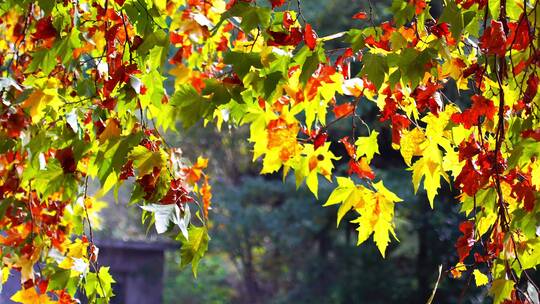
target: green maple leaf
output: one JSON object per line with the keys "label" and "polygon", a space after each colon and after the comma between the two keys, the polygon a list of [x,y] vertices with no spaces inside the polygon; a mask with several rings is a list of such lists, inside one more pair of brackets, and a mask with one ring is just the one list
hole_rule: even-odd
{"label": "green maple leaf", "polygon": [[181,249],[181,267],[184,267],[190,263],[192,264],[192,270],[195,277],[197,277],[197,273],[198,265],[201,259],[207,250],[210,238],[206,227],[202,227],[190,226],[188,230],[189,238],[181,237],[182,246]]}

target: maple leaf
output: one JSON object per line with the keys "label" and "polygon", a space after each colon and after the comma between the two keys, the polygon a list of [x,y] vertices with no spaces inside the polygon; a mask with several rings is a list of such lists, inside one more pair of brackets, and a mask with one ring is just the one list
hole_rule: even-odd
{"label": "maple leaf", "polygon": [[377,192],[373,193],[371,197],[366,197],[363,205],[356,209],[360,212],[360,217],[351,223],[359,223],[358,232],[358,245],[362,243],[369,238],[370,235],[373,234],[373,238],[382,256],[385,256],[387,246],[390,241],[390,233],[395,237],[393,220],[394,212],[394,207],[396,202],[401,202],[402,200],[393,193],[387,189],[382,182],[375,183],[374,186]]}
{"label": "maple leaf", "polygon": [[348,136],[347,136],[340,139],[339,142],[343,144],[348,154],[351,158],[355,160],[357,159],[356,152],[356,146],[351,143]]}
{"label": "maple leaf", "polygon": [[342,103],[344,104],[334,106],[334,107],[333,111],[337,119],[338,118],[344,117],[352,115],[353,111],[355,108],[353,104],[349,102],[345,102],[347,103]]}
{"label": "maple leaf", "polygon": [[55,156],[59,161],[63,170],[64,174],[68,174],[73,173],[76,171],[76,164],[73,153],[73,149],[71,147],[67,147],[63,149],[61,149],[56,151],[56,155]]}
{"label": "maple leaf", "polygon": [[375,175],[366,159],[366,157],[361,157],[359,161],[352,159],[349,161],[349,165],[348,174],[351,175],[355,173],[361,178],[366,178],[372,180],[375,178]]}
{"label": "maple leaf", "polygon": [[188,202],[194,201],[193,199],[189,194],[185,187],[184,181],[180,179],[175,179],[170,181],[170,186],[166,194],[160,201],[160,203],[165,204],[175,204],[179,206],[184,211],[184,205]]}
{"label": "maple leaf", "polygon": [[281,6],[285,4],[286,2],[286,0],[269,0],[271,4],[272,8],[280,7]]}
{"label": "maple leaf", "polygon": [[506,43],[507,41],[502,22],[493,20],[491,20],[491,26],[486,29],[483,34],[480,38],[480,46],[483,52],[487,54],[493,55],[504,56],[506,52]]}
{"label": "maple leaf", "polygon": [[295,21],[292,16],[290,12],[289,11],[285,11],[283,17],[283,25],[285,29],[289,30],[292,25],[293,25]]}
{"label": "maple leaf", "polygon": [[313,29],[312,28],[311,24],[307,23],[305,26],[304,31],[304,41],[309,48],[309,49],[313,51],[315,49],[317,42],[317,35]]}
{"label": "maple leaf", "polygon": [[434,199],[440,187],[440,180],[442,176],[447,181],[449,180],[448,176],[444,170],[442,164],[442,154],[437,145],[435,144],[430,144],[423,152],[423,157],[418,160],[412,165],[411,169],[413,172],[412,180],[415,193],[417,192],[421,180],[424,179],[424,188],[426,191],[430,205],[433,209],[434,203]]}
{"label": "maple leaf", "polygon": [[32,35],[32,39],[35,40],[44,40],[52,38],[54,38],[57,36],[57,32],[53,25],[51,16],[46,17],[42,18],[36,22],[36,32]]}
{"label": "maple leaf", "polygon": [[372,160],[374,155],[379,154],[379,148],[377,139],[379,134],[377,131],[372,131],[368,137],[358,137],[355,143],[356,149],[357,147],[356,154],[356,158],[360,157],[364,155],[366,156],[366,160],[368,163]]}
{"label": "maple leaf", "polygon": [[428,82],[427,85],[420,85],[412,92],[411,96],[415,99],[417,104],[418,110],[422,112],[426,109],[428,109],[437,116],[437,114],[442,106],[442,103],[440,95],[438,91],[441,87],[438,83]]}
{"label": "maple leaf", "polygon": [[200,191],[202,196],[203,202],[203,210],[205,218],[208,218],[208,212],[211,207],[211,200],[212,198],[211,187],[208,180],[208,176],[205,176],[205,179]]}
{"label": "maple leaf", "polygon": [[8,111],[0,116],[0,125],[7,131],[7,135],[11,138],[18,138],[23,130],[27,128],[31,121],[30,117],[23,112],[21,108],[18,108],[14,111]]}
{"label": "maple leaf", "polygon": [[302,31],[297,27],[289,29],[289,33],[269,31],[268,32],[272,39],[266,43],[270,46],[296,46],[303,40]]}
{"label": "maple leaf", "polygon": [[304,165],[295,172],[297,178],[297,182],[305,176],[306,178],[306,184],[316,198],[318,194],[318,174],[322,175],[329,180],[331,180],[332,172],[334,168],[333,161],[339,159],[329,150],[330,146],[329,141],[322,146],[315,149],[313,144],[305,144],[302,153],[305,157]]}
{"label": "maple leaf", "polygon": [[328,137],[328,136],[327,132],[322,129],[317,132],[316,132],[314,137],[312,136],[314,146],[315,150],[324,145]]}
{"label": "maple leaf", "polygon": [[156,168],[161,168],[164,163],[164,158],[161,152],[159,150],[158,152],[150,151],[145,147],[141,146],[137,146],[132,150],[130,154],[129,159],[133,161],[133,166],[138,170],[138,174],[141,176],[151,173]]}
{"label": "maple leaf", "polygon": [[479,169],[471,159],[468,159],[463,167],[461,172],[455,179],[455,184],[462,189],[463,192],[470,196],[474,196],[474,194],[488,182],[489,178],[489,174],[486,174]]}
{"label": "maple leaf", "polygon": [[426,6],[426,4],[425,0],[409,0],[409,4],[411,4],[415,9],[415,14],[419,15],[419,13],[420,15],[425,8]]}
{"label": "maple leaf", "polygon": [[454,113],[451,117],[452,121],[457,124],[463,124],[465,128],[469,129],[473,126],[478,126],[481,122],[480,118],[484,117],[489,120],[493,121],[493,118],[497,110],[494,105],[493,101],[484,97],[480,95],[475,95],[471,97],[472,103],[471,108],[467,109],[461,113]]}
{"label": "maple leaf", "polygon": [[189,223],[191,216],[189,212],[189,208],[185,208],[184,217],[181,216],[181,211],[179,206],[175,204],[170,204],[166,205],[160,204],[152,204],[148,205],[139,206],[144,210],[150,212],[154,215],[155,225],[156,230],[158,234],[165,233],[171,223],[178,225],[181,231],[185,238],[188,238],[188,232],[187,227]]}
{"label": "maple leaf", "polygon": [[473,272],[473,273],[475,280],[476,286],[482,286],[488,284],[489,280],[488,277],[477,269],[476,268]]}
{"label": "maple leaf", "polygon": [[9,299],[17,303],[28,304],[52,304],[57,302],[49,298],[47,294],[39,294],[33,286],[28,288],[19,290]]}
{"label": "maple leaf", "polygon": [[463,235],[459,237],[455,245],[457,249],[459,257],[459,262],[463,262],[470,252],[475,242],[474,237],[474,222],[470,221],[466,221],[459,224],[459,229]]}
{"label": "maple leaf", "polygon": [[415,128],[410,131],[403,131],[400,142],[400,151],[406,164],[409,166],[411,165],[411,161],[413,156],[418,156],[422,155],[422,149],[421,145],[426,139],[425,135],[420,128]]}
{"label": "maple leaf", "polygon": [[27,98],[22,105],[22,109],[29,109],[29,113],[31,117],[33,122],[40,120],[43,116],[43,112],[45,108],[54,98],[53,96],[47,93],[47,94],[42,90],[36,89]]}
{"label": "maple leaf", "polygon": [[202,171],[208,166],[208,159],[203,157],[199,156],[196,163],[192,167],[186,168],[183,169],[183,173],[185,174],[187,182],[192,185],[198,182],[200,179],[203,173]]}
{"label": "maple leaf", "polygon": [[498,304],[502,303],[506,300],[511,298],[512,292],[514,289],[514,281],[510,280],[507,280],[503,278],[504,279],[497,279],[492,281],[491,287],[489,290],[489,294],[493,296],[493,302],[494,304]]}
{"label": "maple leaf", "polygon": [[364,203],[364,198],[369,196],[371,193],[370,191],[361,185],[357,186],[354,183],[350,178],[344,177],[336,177],[338,185],[332,192],[324,205],[325,207],[341,203],[337,215],[337,227],[344,215],[351,210],[354,206],[363,206],[365,202]]}
{"label": "maple leaf", "polygon": [[133,166],[133,160],[128,160],[128,162],[122,166],[119,177],[118,178],[120,181],[128,179],[130,177],[136,176],[135,175],[135,174]]}
{"label": "maple leaf", "polygon": [[510,22],[508,25],[510,33],[508,37],[507,41],[512,49],[520,51],[525,50],[529,45],[531,41],[529,30],[529,26],[527,18],[523,13],[519,18],[519,22]]}
{"label": "maple leaf", "polygon": [[161,169],[157,167],[153,167],[153,168],[150,173],[144,175],[138,178],[136,181],[142,188],[145,194],[144,197],[146,200],[150,200],[154,195],[159,178],[160,177]]}
{"label": "maple leaf", "polygon": [[372,91],[370,92],[376,91],[376,90],[372,83],[368,83],[366,80],[356,77],[350,79],[346,79],[343,83],[342,88],[343,94],[356,97],[359,97],[363,95],[364,91]]}
{"label": "maple leaf", "polygon": [[181,239],[182,245],[180,252],[181,258],[181,266],[183,267],[191,263],[192,265],[192,271],[195,277],[197,277],[197,273],[198,265],[201,259],[205,253],[208,249],[208,245],[210,238],[206,227],[202,227],[190,226],[189,231],[189,239],[185,238]]}
{"label": "maple leaf", "polygon": [[523,202],[525,210],[529,212],[533,211],[534,207],[535,207],[536,201],[535,191],[530,182],[527,178],[526,180],[516,183],[512,188],[512,194],[518,201]]}
{"label": "maple leaf", "polygon": [[352,18],[352,19],[363,20],[367,18],[367,13],[363,12],[359,12],[355,14],[354,14]]}
{"label": "maple leaf", "polygon": [[278,119],[269,122],[266,131],[267,144],[266,147],[269,151],[267,151],[262,172],[267,173],[272,172],[276,168],[275,170],[279,169],[282,163],[286,162],[301,151],[296,138],[300,128],[297,123],[288,123],[286,119],[282,118]]}
{"label": "maple leaf", "polygon": [[119,137],[121,133],[121,129],[118,120],[117,120],[113,118],[109,118],[107,121],[105,126],[102,132],[98,136],[100,143],[104,143],[105,141]]}
{"label": "maple leaf", "polygon": [[449,24],[445,22],[443,22],[430,27],[429,30],[430,32],[439,38],[448,36],[450,35]]}
{"label": "maple leaf", "polygon": [[527,88],[524,94],[523,101],[525,103],[530,103],[534,98],[537,94],[540,81],[539,77],[535,74],[531,74],[527,80]]}

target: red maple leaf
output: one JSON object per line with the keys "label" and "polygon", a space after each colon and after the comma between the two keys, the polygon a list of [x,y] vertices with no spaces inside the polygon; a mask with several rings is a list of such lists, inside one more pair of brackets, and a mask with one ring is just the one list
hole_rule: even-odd
{"label": "red maple leaf", "polygon": [[304,41],[309,48],[313,51],[315,49],[316,45],[317,34],[315,32],[312,28],[312,27],[308,22],[305,26],[304,33]]}
{"label": "red maple leaf", "polygon": [[283,26],[288,30],[294,23],[295,22],[291,15],[288,11],[284,13],[283,18]]}
{"label": "red maple leaf", "polygon": [[417,15],[422,13],[426,6],[426,4],[425,0],[409,0],[409,4],[413,5],[415,8],[415,12]]}
{"label": "red maple leaf", "polygon": [[[489,181],[490,173],[492,172],[483,172],[481,166],[475,166],[472,159],[467,159],[465,165],[462,169],[460,173],[455,180],[455,184],[465,193],[471,197],[475,195],[477,191],[485,185]],[[491,166],[491,162],[487,165]]]}
{"label": "red maple leaf", "polygon": [[536,74],[531,74],[528,79],[527,82],[527,88],[524,94],[523,101],[524,103],[528,103],[532,102],[538,91],[539,82],[539,78]]}
{"label": "red maple leaf", "polygon": [[400,143],[401,135],[403,129],[407,129],[410,126],[411,122],[407,116],[400,114],[396,114],[391,117],[392,131],[392,141],[395,145]]}
{"label": "red maple leaf", "polygon": [[507,41],[502,22],[493,20],[491,20],[491,26],[486,29],[483,34],[479,39],[481,48],[483,52],[487,54],[492,55],[504,56],[506,52],[506,43]]}
{"label": "red maple leaf", "polygon": [[314,149],[316,150],[318,147],[323,146],[326,141],[328,137],[328,136],[327,132],[323,131],[323,129],[322,129],[315,133],[315,134],[313,137]]}
{"label": "red maple leaf", "polygon": [[448,36],[450,33],[449,27],[448,23],[444,22],[442,22],[442,23],[434,25],[429,28],[430,32],[439,38]]}
{"label": "red maple leaf", "polygon": [[349,102],[345,102],[347,103],[342,103],[344,104],[334,106],[334,107],[333,111],[337,119],[338,118],[344,117],[352,115],[353,112],[355,108],[353,104]]}
{"label": "red maple leaf", "polygon": [[466,110],[461,113],[454,113],[451,117],[452,121],[457,124],[463,124],[465,128],[469,129],[473,126],[479,125],[481,116],[487,119],[492,121],[495,114],[497,110],[494,105],[493,101],[484,97],[480,95],[475,95],[471,97],[472,103],[472,107]]}
{"label": "red maple leaf", "polygon": [[51,38],[55,38],[57,34],[57,32],[52,23],[52,18],[50,15],[49,17],[45,17],[37,21],[36,26],[36,31],[32,36],[32,37],[34,41],[42,39],[43,40],[49,39]]}
{"label": "red maple leaf", "polygon": [[343,144],[350,158],[355,159],[356,157],[356,147],[352,144],[350,143],[349,138],[348,136],[347,136],[340,139],[339,142]]}
{"label": "red maple leaf", "polygon": [[481,148],[482,148],[477,141],[473,139],[474,140],[468,141],[463,141],[459,146],[459,161],[462,161],[466,159],[469,159],[478,154],[482,151]]}
{"label": "red maple leaf", "polygon": [[477,73],[477,72],[482,70],[482,69],[478,63],[474,63],[465,69],[462,74],[463,78],[466,78],[472,75],[473,74]]}
{"label": "red maple leaf", "polygon": [[519,19],[519,22],[510,22],[508,25],[510,32],[507,41],[512,49],[520,51],[525,50],[529,45],[531,41],[529,31],[529,24],[527,18],[522,14]]}
{"label": "red maple leaf", "polygon": [[439,110],[440,106],[442,106],[440,99],[436,94],[441,86],[434,82],[429,82],[425,85],[418,86],[411,95],[416,101],[417,107],[420,112],[422,112],[426,109],[429,109],[433,114],[437,115]]}
{"label": "red maple leaf", "polygon": [[372,180],[375,178],[375,175],[371,168],[367,162],[365,157],[361,157],[359,161],[355,161],[354,159],[351,159],[348,164],[349,164],[348,174],[351,175],[354,173],[358,175],[361,178],[366,178]]}
{"label": "red maple leaf", "polygon": [[183,44],[183,35],[177,33],[173,31],[172,30],[169,34],[170,38],[170,42],[173,44]]}
{"label": "red maple leaf", "polygon": [[385,50],[390,51],[390,37],[391,39],[393,33],[396,29],[394,28],[390,22],[384,22],[379,26],[383,29],[383,34],[381,35],[377,35],[377,41],[373,35],[369,35],[369,36],[365,38],[365,44],[374,47],[380,48]]}
{"label": "red maple leaf", "polygon": [[464,234],[459,237],[455,245],[457,249],[459,257],[460,262],[463,262],[470,252],[475,242],[474,237],[474,223],[471,221],[463,221],[459,226],[459,230]]}
{"label": "red maple leaf", "polygon": [[141,186],[144,192],[145,192],[144,199],[149,200],[151,199],[156,189],[156,185],[158,180],[159,180],[160,174],[160,168],[156,167],[154,167],[152,173],[147,174],[137,179],[137,183]]}
{"label": "red maple leaf", "polygon": [[31,121],[30,117],[26,114],[24,112],[20,107],[17,107],[16,110],[9,110],[5,113],[0,116],[0,125],[4,128],[7,133],[8,137],[15,138],[19,137],[21,132],[29,125]]}
{"label": "red maple leaf", "polygon": [[535,194],[535,190],[531,184],[529,179],[524,179],[526,180],[516,182],[516,184],[512,186],[512,196],[516,198],[518,202],[523,202],[525,210],[531,212],[534,208],[536,200]]}
{"label": "red maple leaf", "polygon": [[281,6],[285,4],[287,2],[284,0],[269,0],[271,4],[272,8],[280,7]]}
{"label": "red maple leaf", "polygon": [[160,201],[163,204],[176,204],[180,207],[188,202],[193,201],[193,198],[189,194],[187,190],[182,186],[182,180],[178,179],[170,181],[170,187],[167,193]]}
{"label": "red maple leaf", "polygon": [[299,44],[302,40],[302,32],[297,28],[290,28],[289,33],[281,32],[268,31],[272,39],[268,41],[268,46],[295,46]]}
{"label": "red maple leaf", "polygon": [[128,160],[128,162],[122,166],[121,171],[119,176],[119,180],[126,180],[130,177],[136,176],[135,175],[135,174],[133,166],[133,162],[132,160]]}
{"label": "red maple leaf", "polygon": [[64,173],[65,174],[74,173],[76,170],[76,163],[74,158],[73,151],[71,147],[67,147],[63,149],[61,149],[56,151],[55,158],[59,161]]}
{"label": "red maple leaf", "polygon": [[367,14],[364,12],[359,12],[352,16],[352,19],[363,20],[367,18]]}
{"label": "red maple leaf", "polygon": [[525,138],[532,138],[537,141],[540,141],[540,128],[538,128],[534,130],[525,130],[521,132],[521,136]]}

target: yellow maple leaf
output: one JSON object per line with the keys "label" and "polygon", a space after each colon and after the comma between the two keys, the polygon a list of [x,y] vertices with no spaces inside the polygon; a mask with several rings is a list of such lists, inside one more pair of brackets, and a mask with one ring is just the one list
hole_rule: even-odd
{"label": "yellow maple leaf", "polygon": [[368,164],[372,159],[375,154],[380,154],[379,149],[378,142],[377,138],[379,133],[377,131],[373,131],[369,136],[365,137],[358,137],[355,143],[357,148],[356,159],[358,160],[360,157],[365,155],[365,160]]}
{"label": "yellow maple leaf", "polygon": [[102,133],[99,135],[99,139],[100,143],[102,143],[109,139],[118,137],[121,133],[121,130],[119,124],[117,120],[112,118],[109,118],[106,123],[106,126]]}
{"label": "yellow maple leaf", "polygon": [[421,144],[427,139],[421,129],[417,128],[412,129],[414,130],[408,131],[403,131],[402,136],[400,142],[400,151],[407,165],[410,166],[411,164],[412,157],[422,155],[422,151]]}
{"label": "yellow maple leaf", "polygon": [[48,103],[53,100],[53,96],[45,94],[43,90],[35,89],[22,104],[22,108],[29,109],[29,113],[32,118],[33,122],[39,121],[43,116],[43,111]]}
{"label": "yellow maple leaf", "polygon": [[477,269],[476,268],[473,272],[475,279],[476,286],[481,286],[485,285],[489,282],[488,277]]}
{"label": "yellow maple leaf", "polygon": [[310,144],[305,144],[302,153],[304,157],[303,160],[302,165],[295,168],[296,169],[295,173],[297,178],[297,182],[303,180],[306,176],[306,183],[311,192],[315,195],[316,199],[318,196],[318,174],[322,175],[330,181],[331,181],[331,174],[334,168],[333,161],[339,159],[329,150],[330,146],[330,142],[328,142],[314,150],[314,145]]}
{"label": "yellow maple leaf", "polygon": [[78,258],[82,258],[87,256],[87,248],[89,244],[88,242],[84,242],[80,239],[76,239],[73,243],[68,246],[68,254],[66,254],[70,257]]}
{"label": "yellow maple leaf", "polygon": [[[287,167],[293,159],[302,151],[302,147],[296,140],[300,127],[297,120],[291,115],[285,114],[262,125],[265,120],[259,120],[259,127],[253,129],[250,137],[250,141],[255,142],[254,154],[258,156],[265,154],[263,161],[263,167],[261,171],[262,174],[271,173],[280,169],[283,165]],[[264,117],[270,117],[265,114]],[[261,135],[265,138],[260,138]]]}
{"label": "yellow maple leaf", "polygon": [[382,181],[373,185],[377,191],[370,194],[363,192],[363,203],[361,207],[356,209],[360,214],[360,217],[351,222],[359,224],[358,230],[358,246],[370,237],[373,233],[373,238],[382,256],[385,257],[386,249],[390,240],[390,233],[397,239],[395,233],[393,220],[395,203],[402,201],[399,197],[385,187]]}
{"label": "yellow maple leaf", "polygon": [[361,185],[356,185],[353,180],[348,177],[336,177],[338,186],[333,190],[325,204],[323,206],[325,207],[337,204],[341,204],[338,210],[337,217],[337,227],[344,216],[344,215],[352,209],[357,209],[361,210],[364,206],[366,202],[370,200],[373,192]]}
{"label": "yellow maple leaf", "polygon": [[68,257],[66,257],[60,262],[58,266],[59,268],[68,270],[72,268],[74,265],[74,260],[72,258]]}
{"label": "yellow maple leaf", "polygon": [[48,294],[38,294],[35,288],[31,287],[27,289],[22,289],[16,292],[11,298],[11,300],[17,303],[26,304],[46,304],[57,303],[56,301],[52,301],[47,295]]}
{"label": "yellow maple leaf", "polygon": [[424,156],[418,160],[412,165],[411,170],[413,171],[412,180],[415,193],[417,192],[420,183],[424,178],[424,188],[427,193],[431,208],[433,208],[434,199],[440,187],[440,178],[443,177],[446,181],[450,181],[447,174],[444,170],[442,164],[443,163],[442,154],[437,145],[431,142],[426,148],[423,153]]}

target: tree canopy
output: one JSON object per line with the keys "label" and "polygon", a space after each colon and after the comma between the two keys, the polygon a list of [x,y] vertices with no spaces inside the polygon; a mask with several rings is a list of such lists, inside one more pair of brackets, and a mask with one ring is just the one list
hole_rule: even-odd
{"label": "tree canopy", "polygon": [[[99,251],[94,243],[93,230],[99,223],[99,210],[106,204],[100,199],[109,191],[117,193],[122,186],[131,188],[130,204],[143,210],[142,221],[181,243],[181,264],[191,264],[194,273],[209,244],[208,227],[211,223],[211,177],[204,173],[209,161],[203,157],[187,160],[179,147],[170,146],[162,134],[191,127],[202,121],[220,128],[247,125],[254,161],[260,161],[261,174],[293,175],[297,188],[304,183],[317,199],[320,181],[328,180],[334,187],[324,206],[337,206],[337,226],[346,214],[354,214],[359,245],[371,238],[383,258],[390,242],[400,237],[395,233],[394,212],[396,204],[407,204],[372,170],[372,160],[395,156],[380,154],[379,144],[391,144],[411,171],[414,191],[424,187],[431,208],[438,208],[437,195],[445,183],[457,192],[455,199],[466,219],[457,228],[463,235],[454,243],[459,257],[449,271],[454,278],[469,272],[478,286],[489,284],[494,303],[538,303],[538,288],[528,272],[540,264],[538,228],[540,189],[540,97],[538,92],[540,57],[538,41],[538,1],[476,0],[447,0],[440,14],[431,13],[429,0],[393,0],[391,21],[377,22],[369,0],[365,11],[342,13],[351,19],[349,30],[321,37],[303,12],[303,1],[267,0],[68,0],[7,0],[0,4],[0,138],[0,254],[2,258],[2,282],[13,269],[21,273],[21,289],[11,299],[21,303],[74,303],[80,294],[95,303],[107,303],[113,295],[111,285],[114,281],[107,268],[99,265]],[[378,123],[370,125],[363,119],[362,109],[368,104],[376,108]],[[348,136],[333,137],[332,129],[339,123],[348,122]],[[348,163],[346,173],[334,169],[337,161]],[[88,185],[96,180],[101,188],[91,194]],[[343,158],[336,155],[338,147],[347,152]],[[388,138],[379,135],[390,129]]]}

